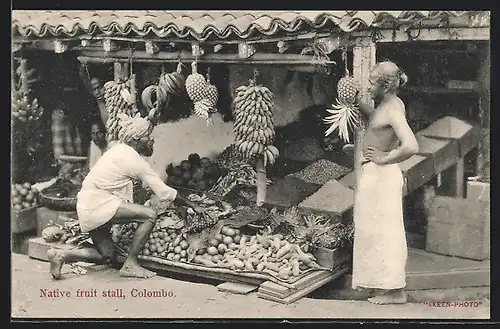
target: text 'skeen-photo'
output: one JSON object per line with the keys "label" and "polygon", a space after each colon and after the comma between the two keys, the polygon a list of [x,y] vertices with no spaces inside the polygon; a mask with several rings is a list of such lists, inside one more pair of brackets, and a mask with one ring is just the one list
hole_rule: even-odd
{"label": "text 'skeen-photo'", "polygon": [[259,11],[217,10],[12,10],[11,141],[11,320],[146,319],[195,322],[220,319],[319,320],[358,322],[400,320],[453,322],[457,320],[490,321],[490,11],[412,10]]}

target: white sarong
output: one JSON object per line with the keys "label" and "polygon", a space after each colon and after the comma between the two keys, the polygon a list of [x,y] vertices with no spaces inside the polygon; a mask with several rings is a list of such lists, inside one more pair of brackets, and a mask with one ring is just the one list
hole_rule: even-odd
{"label": "white sarong", "polygon": [[173,201],[177,195],[177,191],[167,186],[144,159],[131,147],[122,143],[118,143],[104,153],[92,168],[82,184],[82,188],[77,196],[77,214],[82,232],[88,232],[101,226],[111,220],[122,202],[133,202],[133,179],[139,179],[152,189],[154,193],[160,200]]}
{"label": "white sarong", "polygon": [[378,165],[370,161],[362,166],[356,192],[354,211],[354,223],[355,227],[353,255],[353,270],[352,285],[353,289],[362,288],[393,289],[399,289],[406,287],[405,270],[407,255],[406,237],[403,220],[402,197],[403,177],[399,164]]}

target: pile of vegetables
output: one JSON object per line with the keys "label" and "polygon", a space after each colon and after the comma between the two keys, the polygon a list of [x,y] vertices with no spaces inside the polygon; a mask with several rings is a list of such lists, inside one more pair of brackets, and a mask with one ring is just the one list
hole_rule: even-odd
{"label": "pile of vegetables", "polygon": [[[210,190],[210,192],[216,195],[223,196],[227,195],[231,190],[237,186],[256,186],[257,180],[257,173],[253,166],[246,162],[234,162],[229,169],[228,174],[220,178],[216,183]],[[271,184],[271,182],[268,178],[267,185]]]}
{"label": "pile of vegetables", "polygon": [[184,187],[204,191],[208,189],[221,177],[222,173],[221,169],[217,164],[212,162],[209,158],[205,157],[201,158],[198,154],[194,153],[189,155],[188,160],[183,160],[180,164],[176,166],[172,163],[167,166],[166,171],[168,175],[167,184],[178,187]]}
{"label": "pile of vegetables", "polygon": [[[291,280],[310,269],[321,269],[313,255],[302,250],[298,243],[294,243],[282,234],[270,234],[266,232],[254,235],[237,227],[245,227],[245,222],[238,220],[238,216],[248,217],[248,213],[240,214],[229,204],[213,198],[206,194],[200,193],[187,195],[188,199],[198,205],[205,208],[207,215],[213,220],[207,225],[206,218],[201,217],[189,208],[178,208],[172,204],[167,204],[152,198],[145,204],[155,209],[158,214],[158,220],[142,251],[143,256],[155,257],[176,262],[192,263],[214,268],[225,268],[236,271],[261,272],[269,274],[282,280]],[[118,249],[124,254],[129,251],[132,237],[139,224],[131,223],[123,225],[116,225],[112,227],[113,240]]]}
{"label": "pile of vegetables", "polygon": [[19,210],[32,208],[38,206],[38,190],[32,187],[29,182],[25,182],[22,184],[15,184],[11,186],[11,205],[12,209],[19,211]]}
{"label": "pile of vegetables", "polygon": [[49,226],[45,228],[42,232],[42,236],[45,241],[53,243],[54,242],[64,243],[68,244],[81,245],[85,243],[91,243],[90,236],[88,233],[82,233],[80,226],[77,220],[69,217],[64,217],[64,224],[62,225],[53,222],[49,222]]}
{"label": "pile of vegetables", "polygon": [[206,249],[202,249],[197,252],[194,262],[209,267],[220,267],[235,270],[259,272],[265,272],[283,280],[288,280],[293,277],[298,277],[302,273],[311,268],[322,268],[316,263],[313,255],[304,253],[299,246],[284,240],[282,235],[259,235],[253,236],[241,235],[239,231],[228,227],[223,227],[221,234],[210,240],[211,246]]}
{"label": "pile of vegetables", "polygon": [[227,147],[218,155],[214,161],[216,163],[221,167],[224,168],[231,168],[233,165],[238,164],[242,162],[248,162],[244,157],[243,155],[234,144],[231,144],[231,145]]}
{"label": "pile of vegetables", "polygon": [[313,215],[301,215],[296,207],[292,207],[281,212],[273,208],[267,217],[257,227],[261,229],[261,232],[270,232],[283,234],[288,240],[297,244],[305,251],[310,250],[312,246],[317,246],[332,250],[339,249],[343,249],[352,246],[354,235],[354,228],[353,224],[347,225],[340,223],[331,224],[329,219],[323,216]]}

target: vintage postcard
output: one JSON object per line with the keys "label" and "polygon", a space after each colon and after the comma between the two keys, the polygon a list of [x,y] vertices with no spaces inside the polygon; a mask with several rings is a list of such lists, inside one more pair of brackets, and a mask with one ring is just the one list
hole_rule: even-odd
{"label": "vintage postcard", "polygon": [[380,11],[362,10],[306,11],[12,10],[12,179],[11,184],[12,322],[20,319],[139,318],[170,319],[348,319],[489,320],[490,314],[490,11]]}

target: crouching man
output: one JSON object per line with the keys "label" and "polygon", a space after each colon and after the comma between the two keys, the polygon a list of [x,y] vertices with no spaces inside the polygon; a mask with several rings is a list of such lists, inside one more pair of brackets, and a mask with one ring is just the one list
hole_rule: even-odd
{"label": "crouching man", "polygon": [[61,279],[61,268],[64,263],[82,261],[101,264],[110,262],[115,259],[115,250],[110,231],[111,225],[132,222],[141,222],[133,237],[129,253],[120,271],[120,276],[126,277],[149,278],[157,274],[139,266],[138,257],[156,223],[157,215],[153,209],[142,205],[133,203],[133,180],[138,179],[147,184],[160,200],[188,206],[197,212],[201,214],[204,210],[179,195],[176,190],[165,185],[161,179],[152,169],[142,156],[148,157],[152,155],[154,142],[150,135],[153,127],[151,123],[138,115],[134,119],[122,114],[121,121],[122,128],[119,134],[120,142],[103,154],[87,175],[77,196],[77,214],[82,232],[88,232],[91,238],[95,248],[83,248],[65,251],[51,249],[47,253],[50,264],[50,272],[54,279]]}

